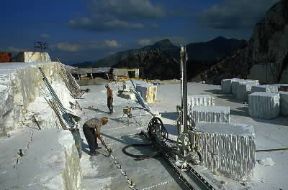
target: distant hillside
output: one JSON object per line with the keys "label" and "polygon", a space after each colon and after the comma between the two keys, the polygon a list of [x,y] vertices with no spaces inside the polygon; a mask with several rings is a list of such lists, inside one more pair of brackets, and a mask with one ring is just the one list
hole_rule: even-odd
{"label": "distant hillside", "polygon": [[[148,79],[166,79],[179,78],[179,47],[174,45],[169,39],[165,39],[139,49],[133,49],[116,53],[112,55],[94,62],[85,62],[77,65],[80,67],[99,67],[103,66],[122,67],[140,67],[142,76]],[[189,57],[188,66],[188,77],[191,78],[209,67],[225,57],[232,54],[236,50],[246,45],[246,40],[227,39],[223,37],[219,37],[207,42],[191,43],[187,45],[188,59]]]}
{"label": "distant hillside", "polygon": [[254,31],[246,47],[216,64],[201,75],[203,79],[210,83],[219,84],[222,79],[235,77],[256,79],[263,83],[288,83],[288,10],[288,0],[282,0],[277,3],[268,10],[261,21],[255,25]]}
{"label": "distant hillside", "polygon": [[148,52],[156,50],[164,51],[168,53],[169,55],[170,53],[175,54],[177,50],[178,52],[178,47],[171,43],[170,40],[166,39],[159,41],[152,45],[149,45],[139,49],[132,49],[115,53],[115,54],[108,56],[102,59],[98,60],[94,62],[84,62],[75,64],[75,66],[84,67],[98,67],[109,66],[113,66],[117,64],[126,59],[127,59],[128,56],[135,56],[144,52]]}
{"label": "distant hillside", "polygon": [[208,42],[192,43],[188,44],[187,47],[188,54],[190,59],[197,61],[211,61],[220,60],[224,57],[228,55],[229,55],[236,50],[245,46],[246,45],[246,41],[245,40],[227,39],[223,37],[218,37]]}

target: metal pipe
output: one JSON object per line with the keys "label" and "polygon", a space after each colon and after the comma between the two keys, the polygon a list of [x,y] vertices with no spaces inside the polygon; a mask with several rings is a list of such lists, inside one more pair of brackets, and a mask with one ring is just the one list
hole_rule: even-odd
{"label": "metal pipe", "polygon": [[[184,73],[183,75],[184,72],[183,67],[182,54],[181,50],[182,52],[182,46],[179,48],[181,48],[180,51],[180,65],[181,79],[181,102],[180,106],[181,104],[181,110],[182,108],[181,112],[184,112],[182,111],[183,109],[183,77]],[[181,119],[181,123],[183,126],[183,119]]]}
{"label": "metal pipe", "polygon": [[180,54],[181,72],[181,84],[182,88],[181,92],[182,106],[183,131],[185,134],[188,130],[187,123],[187,63],[186,65],[187,58],[186,47],[182,46],[181,47]]}

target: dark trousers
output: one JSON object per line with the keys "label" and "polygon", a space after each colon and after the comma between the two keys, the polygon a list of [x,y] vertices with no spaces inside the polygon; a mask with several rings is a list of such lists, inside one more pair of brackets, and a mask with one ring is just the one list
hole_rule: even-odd
{"label": "dark trousers", "polygon": [[107,106],[111,114],[112,112],[113,114],[113,97],[107,97]]}
{"label": "dark trousers", "polygon": [[93,128],[88,127],[85,123],[83,126],[83,131],[89,147],[90,151],[91,154],[96,153],[96,149],[98,146],[96,135],[95,129]]}

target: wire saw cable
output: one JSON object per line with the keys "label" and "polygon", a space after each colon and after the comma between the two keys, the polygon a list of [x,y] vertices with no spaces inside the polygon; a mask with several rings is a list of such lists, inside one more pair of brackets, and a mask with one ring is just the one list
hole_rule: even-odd
{"label": "wire saw cable", "polygon": [[288,150],[288,147],[284,147],[283,148],[279,148],[265,149],[261,149],[255,151],[257,152],[268,152],[279,151],[283,151]]}

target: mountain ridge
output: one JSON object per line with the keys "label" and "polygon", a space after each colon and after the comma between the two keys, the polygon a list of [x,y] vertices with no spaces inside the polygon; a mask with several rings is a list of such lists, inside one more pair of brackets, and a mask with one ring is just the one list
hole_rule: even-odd
{"label": "mountain ridge", "polygon": [[[150,53],[155,55],[156,52],[163,54],[172,59],[179,60],[179,47],[175,45],[168,39],[164,39],[153,43],[155,44],[145,46],[141,48],[125,50],[92,62],[85,62],[74,64],[74,66],[83,67],[101,67],[105,66],[116,67],[125,66],[124,62],[126,62],[126,66],[133,67],[133,63],[128,63],[126,59],[134,59],[130,56],[140,57],[144,54]],[[190,43],[186,45],[189,59],[199,62],[207,62],[215,61],[215,59],[219,60],[233,51],[246,44],[246,40],[228,39],[224,37],[221,36],[205,42],[200,42]],[[144,61],[142,59],[138,60],[134,62]],[[219,48],[220,45],[223,44],[223,48]],[[134,66],[139,66],[135,62]],[[201,53],[206,51],[206,54]]]}

